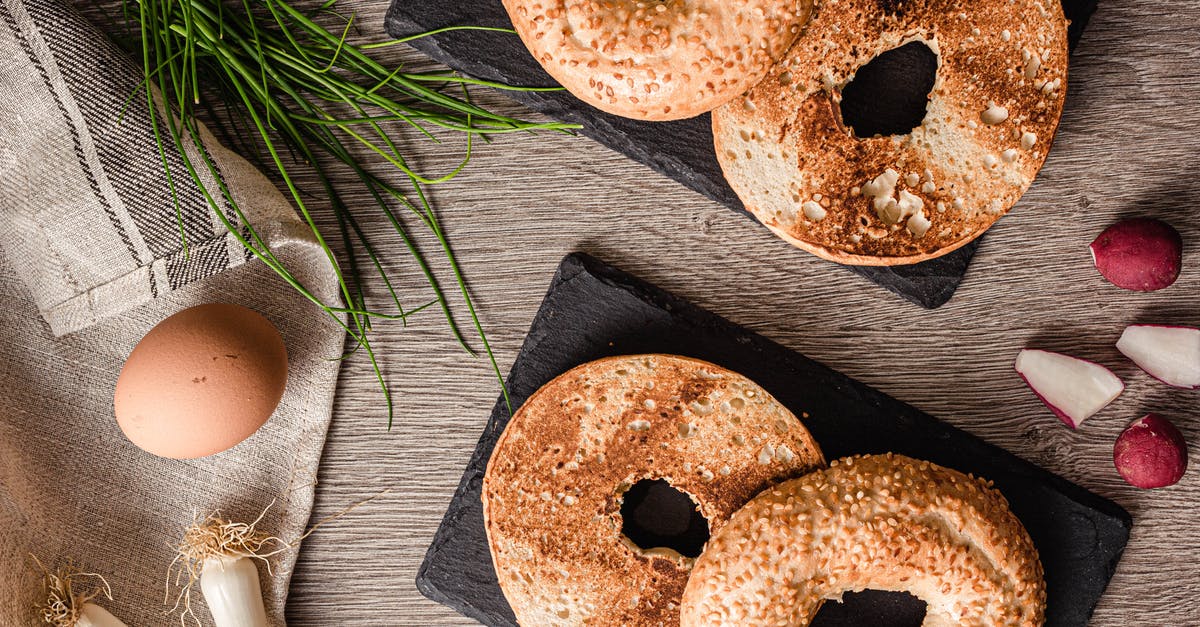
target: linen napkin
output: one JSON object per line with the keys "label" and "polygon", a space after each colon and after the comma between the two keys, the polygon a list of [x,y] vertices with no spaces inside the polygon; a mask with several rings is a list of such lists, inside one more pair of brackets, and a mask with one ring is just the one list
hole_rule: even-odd
{"label": "linen napkin", "polygon": [[[107,578],[115,599],[97,601],[130,625],[172,624],[179,617],[167,614],[178,590],[167,577],[173,546],[193,516],[220,510],[226,517],[249,522],[267,510],[259,528],[288,541],[302,535],[311,510],[318,464],[329,421],[344,333],[340,326],[243,250],[186,175],[178,155],[170,158],[179,200],[177,216],[151,129],[140,67],[62,0],[0,0],[0,299],[0,467],[0,625],[35,624],[32,605],[40,597],[40,576],[31,555],[50,565],[70,562]],[[173,312],[203,302],[234,302],[259,310],[280,329],[289,353],[289,382],[280,407],[261,430],[229,451],[198,460],[166,460],[141,451],[124,438],[113,419],[112,395],[123,360],[149,329]],[[328,304],[338,302],[338,283],[323,253],[282,195],[261,173],[203,132],[205,147],[250,222],[265,235],[273,251],[308,289]],[[260,567],[268,613],[280,626],[295,550],[271,557],[271,575]],[[207,625],[209,616],[197,589],[192,606]],[[180,225],[190,247],[185,255]]]}

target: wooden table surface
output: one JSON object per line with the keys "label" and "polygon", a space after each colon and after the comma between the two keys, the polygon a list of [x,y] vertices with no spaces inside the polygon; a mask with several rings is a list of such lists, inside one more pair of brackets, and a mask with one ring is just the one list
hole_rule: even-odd
{"label": "wooden table surface", "polygon": [[[584,250],[1014,452],[1124,506],[1135,516],[1131,542],[1093,619],[1093,625],[1200,625],[1200,467],[1169,489],[1142,492],[1123,483],[1111,463],[1113,441],[1127,423],[1151,410],[1171,417],[1200,454],[1200,392],[1171,389],[1148,378],[1113,348],[1123,326],[1137,321],[1200,324],[1200,147],[1200,0],[1103,0],[1072,60],[1067,104],[1057,140],[1040,176],[1016,208],[990,231],[957,295],[939,310],[925,311],[832,264],[794,249],[750,221],[587,139],[550,134],[507,136],[477,150],[461,176],[435,189],[433,198],[466,275],[502,371],[509,369],[559,260],[570,251]],[[484,360],[470,358],[455,344],[438,315],[429,311],[401,324],[382,324],[374,340],[397,404],[396,424],[388,432],[384,404],[368,363],[360,353],[344,365],[320,475],[314,521],[386,489],[391,491],[327,525],[304,542],[286,614],[291,625],[455,625],[469,621],[417,593],[414,576],[500,390]],[[1119,216],[1165,217],[1182,231],[1186,245],[1184,274],[1173,288],[1150,294],[1126,292],[1107,284],[1091,266],[1087,244]],[[1028,346],[1060,350],[1108,365],[1127,382],[1128,390],[1114,404],[1073,433],[1039,403],[1011,368],[1018,349]],[[395,235],[365,199],[361,218],[403,285],[423,285]],[[461,144],[436,145],[408,135],[405,148],[427,172],[447,172],[460,158]],[[338,7],[357,10],[361,41],[383,40],[384,1],[343,0]],[[384,54],[392,62],[429,66],[419,53],[398,45]],[[490,105],[521,111],[501,97],[478,92]],[[385,289],[378,280],[368,287],[381,304]],[[408,302],[421,302],[426,292],[413,288]],[[438,257],[430,241],[423,242],[431,260]]]}

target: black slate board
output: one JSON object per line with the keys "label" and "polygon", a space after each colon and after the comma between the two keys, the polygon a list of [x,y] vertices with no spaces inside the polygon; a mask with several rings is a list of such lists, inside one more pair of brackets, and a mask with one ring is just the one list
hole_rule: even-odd
{"label": "black slate board", "polygon": [[[704,359],[749,376],[797,414],[808,413],[805,423],[829,459],[857,453],[898,452],[991,479],[1008,500],[1036,543],[1046,572],[1049,627],[1085,626],[1126,545],[1132,521],[1125,509],[1017,457],[790,350],[588,256],[578,253],[567,256],[559,267],[507,380],[513,406],[518,407],[540,386],[574,366],[607,355],[655,352],[680,354]],[[482,515],[481,483],[489,455],[510,416],[502,400],[498,402],[417,576],[417,587],[425,596],[489,625],[515,625],[514,617],[498,586],[487,544]],[[822,626],[861,624],[875,604],[870,595],[820,621]]]}
{"label": "black slate board", "polygon": [[[713,147],[710,116],[706,114],[687,120],[651,123],[627,119],[601,112],[565,92],[506,92],[513,98],[538,111],[563,121],[582,124],[581,133],[623,154],[736,211],[750,216],[723,177]],[[544,72],[515,35],[482,31],[452,31],[414,40],[409,43],[429,56],[469,76],[512,85],[529,86],[556,86],[554,80]],[[978,239],[958,250],[939,258],[914,265],[887,267],[844,266],[910,301],[931,309],[944,304],[956,291],[979,244]],[[386,32],[399,38],[445,27],[466,25],[511,28],[511,23],[500,0],[393,0],[386,18]],[[1073,49],[1098,0],[1062,0],[1067,18],[1072,22],[1068,38]],[[892,88],[885,82],[875,87],[876,91]]]}

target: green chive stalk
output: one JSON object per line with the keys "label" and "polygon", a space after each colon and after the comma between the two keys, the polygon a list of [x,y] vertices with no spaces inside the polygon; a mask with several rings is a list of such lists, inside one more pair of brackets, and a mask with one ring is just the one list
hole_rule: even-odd
{"label": "green chive stalk", "polygon": [[[411,220],[435,238],[471,320],[474,331],[508,400],[502,377],[459,266],[424,188],[452,180],[468,164],[474,142],[502,133],[571,130],[575,125],[533,122],[496,113],[472,102],[467,87],[479,85],[504,90],[532,90],[458,76],[448,71],[409,72],[384,66],[369,55],[372,49],[408,40],[356,46],[349,41],[355,17],[337,14],[332,0],[303,11],[282,0],[125,0],[125,15],[133,31],[132,46],[143,62],[147,99],[158,147],[173,196],[177,180],[189,180],[199,188],[219,218],[244,247],[304,296],[337,320],[354,341],[349,355],[361,349],[368,357],[387,403],[390,429],[394,413],[392,398],[368,335],[377,320],[403,320],[427,307],[439,307],[451,333],[467,352],[474,355],[455,318],[442,284],[419,250],[407,225]],[[211,108],[210,98],[225,105],[234,132],[225,135],[253,138],[236,146],[281,183],[338,277],[343,304],[324,302],[308,290],[273,253],[226,188],[199,137],[198,108]],[[341,166],[351,172],[354,185],[368,192],[378,210],[403,243],[408,258],[416,264],[434,295],[431,301],[407,310],[375,247],[342,197],[344,181],[331,175],[331,166]],[[463,158],[456,168],[441,176],[427,176],[415,170],[386,131],[387,123],[402,123],[434,143],[448,132],[464,137]],[[368,306],[362,286],[367,271],[382,278],[395,311],[375,311]],[[340,231],[332,237],[320,229],[309,206],[312,198],[327,200]],[[353,148],[365,148],[393,168],[392,177],[365,169],[353,155]],[[319,189],[301,189],[294,174],[298,167],[312,168]],[[168,164],[168,152],[181,157],[186,171],[176,173]],[[340,266],[330,240],[345,248],[346,268]],[[234,209],[236,223],[219,210],[219,198]],[[196,148],[197,162],[189,157],[189,146]],[[210,178],[217,181],[215,190],[204,184]]]}

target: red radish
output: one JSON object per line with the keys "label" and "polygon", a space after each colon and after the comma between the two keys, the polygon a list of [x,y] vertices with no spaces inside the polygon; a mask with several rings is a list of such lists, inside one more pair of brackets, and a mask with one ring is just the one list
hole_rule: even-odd
{"label": "red radish", "polygon": [[1119,222],[1105,229],[1090,245],[1094,263],[1101,274],[1113,284],[1125,289],[1137,291],[1153,291],[1167,287],[1174,283],[1179,275],[1182,261],[1182,240],[1180,234],[1170,225],[1159,220],[1146,218],[1135,218]]}
{"label": "red radish", "polygon": [[1077,428],[1088,418],[1116,399],[1124,391],[1124,385],[1118,377],[1106,368],[1098,364],[1066,355],[1042,350],[1026,349],[1019,353],[1015,363],[1015,368],[1032,390],[1065,424],[1073,429]]}
{"label": "red radish", "polygon": [[1138,488],[1158,488],[1176,484],[1185,473],[1187,465],[1187,447],[1182,435],[1170,421],[1156,414],[1151,413],[1131,423],[1119,436],[1114,447],[1114,463],[1119,473],[1126,482]]}
{"label": "red radish", "polygon": [[1119,351],[1153,377],[1171,386],[1193,389],[1200,387],[1200,329],[1184,326],[1132,325],[1126,328],[1116,345]]}

